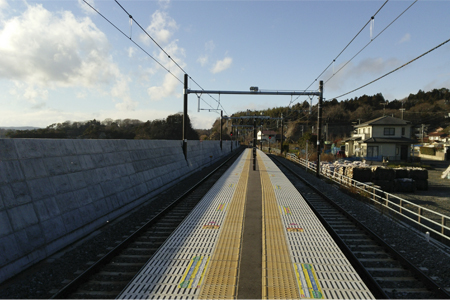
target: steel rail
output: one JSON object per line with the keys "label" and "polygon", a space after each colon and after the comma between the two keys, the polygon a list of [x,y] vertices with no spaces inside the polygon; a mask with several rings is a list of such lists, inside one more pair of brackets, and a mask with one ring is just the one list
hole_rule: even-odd
{"label": "steel rail", "polygon": [[[304,183],[343,214],[358,227],[364,231],[378,243],[382,245],[388,252],[404,266],[414,273],[427,288],[436,293],[439,298],[450,298],[450,293],[447,292],[419,269],[407,259],[394,249],[375,233],[359,221],[312,184],[298,174],[278,158],[274,156],[269,156],[278,162],[293,174],[293,175]],[[384,299],[389,298],[376,281],[369,273],[345,243],[317,211],[313,206],[309,205],[313,210],[329,231],[339,246],[344,245],[342,249],[352,264],[355,263],[355,268],[366,283],[371,290],[375,297]],[[369,280],[367,283],[365,279]]]}
{"label": "steel rail", "polygon": [[83,283],[87,281],[89,277],[96,273],[98,269],[107,264],[113,258],[124,249],[140,235],[151,226],[153,225],[163,217],[176,205],[189,195],[204,182],[227,163],[241,153],[243,151],[239,150],[232,155],[198,182],[176,199],[163,210],[129,236],[114,248],[88,268],[50,298],[51,299],[64,299],[78,288]]}

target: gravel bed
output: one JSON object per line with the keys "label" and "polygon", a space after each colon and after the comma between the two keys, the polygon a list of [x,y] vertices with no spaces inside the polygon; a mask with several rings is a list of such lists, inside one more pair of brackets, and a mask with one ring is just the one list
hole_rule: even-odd
{"label": "gravel bed", "polygon": [[442,244],[431,239],[431,242],[427,242],[424,234],[394,219],[387,216],[372,206],[355,199],[341,191],[334,185],[329,184],[301,168],[297,168],[300,175],[305,177],[305,179],[318,188],[371,230],[374,232],[415,265],[442,287],[450,293],[450,248]]}
{"label": "gravel bed", "polygon": [[214,164],[199,171],[173,186],[166,191],[150,199],[145,205],[135,209],[126,216],[110,222],[83,240],[80,241],[25,271],[0,285],[0,299],[48,299],[57,291],[64,287],[67,283],[63,280],[70,280],[76,277],[75,272],[79,270],[84,270],[89,267],[88,262],[93,262],[99,259],[98,255],[102,253],[105,254],[112,248],[116,246],[116,241],[122,241],[124,236],[127,236],[134,231],[166,205],[167,201],[173,201],[176,191],[185,190],[193,185],[193,178],[198,179],[202,178],[208,174],[222,162],[227,158],[223,158]]}

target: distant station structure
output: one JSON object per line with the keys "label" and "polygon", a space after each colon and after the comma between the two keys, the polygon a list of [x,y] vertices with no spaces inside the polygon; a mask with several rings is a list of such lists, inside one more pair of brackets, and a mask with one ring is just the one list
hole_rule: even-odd
{"label": "distant station structure", "polygon": [[[259,90],[259,88],[255,86],[250,87],[249,91],[234,91],[212,90],[192,90],[188,88],[188,74],[184,74],[184,98],[183,121],[183,151],[186,158],[187,156],[187,140],[186,136],[187,126],[187,118],[188,96],[190,94],[195,94],[199,95],[204,94],[233,95],[269,95],[276,96],[274,95],[297,96],[319,96],[318,111],[317,132],[317,136],[321,137],[321,128],[322,110],[321,108],[323,100],[323,81],[320,81],[318,91],[265,91]],[[266,119],[271,117],[263,116],[247,116],[247,118],[252,118],[254,122],[253,161],[254,170],[255,170],[256,160],[256,119]],[[320,139],[317,140],[317,166],[320,162]],[[320,168],[317,168],[317,176],[319,176]],[[221,118],[224,116],[221,112]],[[241,119],[246,117],[237,117]]]}

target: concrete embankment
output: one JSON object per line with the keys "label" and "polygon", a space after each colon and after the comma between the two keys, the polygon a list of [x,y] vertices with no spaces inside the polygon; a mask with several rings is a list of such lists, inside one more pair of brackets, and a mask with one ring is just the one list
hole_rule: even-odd
{"label": "concrete embankment", "polygon": [[[0,139],[0,283],[5,280],[97,229],[105,223],[142,203],[151,197],[205,166],[231,152],[231,141],[224,141],[222,151],[218,141],[188,141],[188,155],[186,160],[183,153],[181,141],[152,140],[61,140],[39,139]],[[233,143],[233,150],[237,149],[237,144]]]}

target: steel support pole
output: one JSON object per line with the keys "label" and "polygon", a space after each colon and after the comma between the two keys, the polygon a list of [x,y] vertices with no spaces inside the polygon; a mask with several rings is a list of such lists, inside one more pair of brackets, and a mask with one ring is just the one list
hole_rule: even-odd
{"label": "steel support pole", "polygon": [[184,155],[186,160],[187,160],[187,132],[188,124],[187,120],[188,100],[188,92],[187,94],[188,86],[188,75],[184,73],[184,100],[183,117],[183,121],[182,136],[183,144],[182,146]]}
{"label": "steel support pole", "polygon": [[318,110],[317,131],[317,157],[316,172],[316,176],[320,178],[320,154],[321,128],[322,111],[323,93],[323,81],[320,81],[319,86],[319,95]]}
{"label": "steel support pole", "polygon": [[222,124],[223,114],[223,110],[221,110],[220,123],[220,148],[222,151]]}
{"label": "steel support pole", "polygon": [[284,127],[283,122],[283,113],[281,113],[281,137],[280,152],[281,156],[283,153],[283,132],[284,130],[283,125]]}
{"label": "steel support pole", "polygon": [[233,128],[232,125],[232,121],[231,123],[231,153],[233,150],[233,137],[232,128]]}

